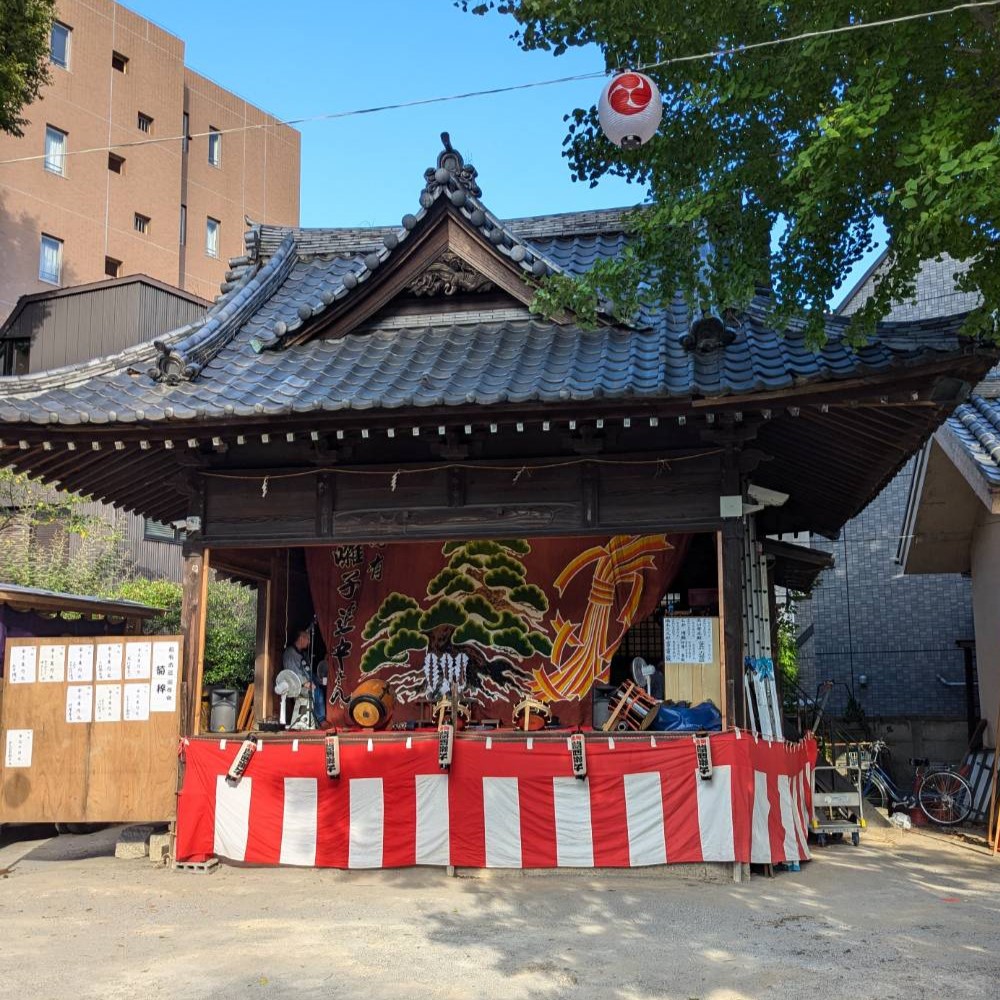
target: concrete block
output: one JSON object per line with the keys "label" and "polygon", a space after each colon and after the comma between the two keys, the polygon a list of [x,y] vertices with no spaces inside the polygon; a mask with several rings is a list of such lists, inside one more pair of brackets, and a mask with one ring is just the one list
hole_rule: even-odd
{"label": "concrete block", "polygon": [[145,858],[149,855],[149,847],[148,842],[133,842],[120,840],[116,843],[115,850],[115,858],[130,860]]}
{"label": "concrete block", "polygon": [[169,860],[169,856],[171,844],[171,837],[169,833],[154,833],[150,838],[148,848],[149,857],[153,863],[157,865],[166,864]]}
{"label": "concrete block", "polygon": [[147,857],[149,853],[149,840],[154,831],[154,827],[150,825],[136,825],[125,827],[120,831],[115,849],[115,857],[123,859],[135,859]]}

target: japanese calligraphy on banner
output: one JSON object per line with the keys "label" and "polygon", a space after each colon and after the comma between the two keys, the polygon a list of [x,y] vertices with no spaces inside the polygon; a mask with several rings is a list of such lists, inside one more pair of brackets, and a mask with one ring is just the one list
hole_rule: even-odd
{"label": "japanese calligraphy on banner", "polygon": [[93,685],[69,685],[67,689],[66,706],[66,723],[90,723],[93,718]]}
{"label": "japanese calligraphy on banner", "polygon": [[97,723],[120,722],[122,715],[122,684],[98,684],[96,688],[94,718]]}
{"label": "japanese calligraphy on banner", "polygon": [[33,729],[9,729],[6,734],[6,740],[4,762],[5,768],[27,768],[31,766],[33,741]]}
{"label": "japanese calligraphy on banner", "polygon": [[593,682],[608,678],[611,659],[629,626],[651,614],[679,567],[687,547],[687,536],[652,535],[546,539],[519,539],[397,543],[309,548],[306,553],[310,586],[331,669],[330,700],[335,705],[349,695],[363,676],[374,673],[392,681],[398,721],[419,716],[415,702],[433,698],[424,661],[462,658],[465,694],[479,707],[479,714],[509,722],[512,706],[528,695],[558,705],[556,715],[563,725],[589,721],[588,693]]}
{"label": "japanese calligraphy on banner", "polygon": [[151,678],[152,642],[144,641],[129,642],[126,646],[125,663],[125,680],[147,680]]}
{"label": "japanese calligraphy on banner", "polygon": [[94,646],[90,643],[84,644],[71,644],[68,648],[68,680],[72,683],[89,683],[93,681],[94,656]]}
{"label": "japanese calligraphy on banner", "polygon": [[99,642],[96,648],[96,680],[101,681],[118,681],[122,680],[123,642],[113,642],[109,643]]}
{"label": "japanese calligraphy on banner", "polygon": [[65,680],[66,646],[53,644],[39,646],[39,681],[43,683],[60,683]]}
{"label": "japanese calligraphy on banner", "polygon": [[179,643],[175,640],[170,641],[153,641],[152,646],[152,675],[149,708],[151,712],[174,712],[176,705],[179,665]]}
{"label": "japanese calligraphy on banner", "polygon": [[150,707],[150,687],[148,683],[125,683],[124,688],[124,721],[145,721],[149,719]]}
{"label": "japanese calligraphy on banner", "polygon": [[714,662],[713,626],[714,619],[709,617],[666,616],[663,621],[664,635],[664,658],[666,663],[703,664],[710,664]]}
{"label": "japanese calligraphy on banner", "polygon": [[29,683],[34,683],[36,679],[37,649],[33,646],[13,646],[11,650],[10,659],[9,680],[10,684]]}

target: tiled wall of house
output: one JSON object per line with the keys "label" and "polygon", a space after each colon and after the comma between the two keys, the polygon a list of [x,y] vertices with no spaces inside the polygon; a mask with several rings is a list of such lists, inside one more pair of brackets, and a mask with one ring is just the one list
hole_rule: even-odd
{"label": "tiled wall of house", "polygon": [[970,581],[958,575],[903,576],[895,558],[912,472],[912,460],[865,510],[846,525],[839,540],[833,542],[814,535],[810,545],[833,552],[837,564],[821,576],[811,599],[797,604],[802,686],[812,694],[821,680],[832,679],[838,684],[830,707],[842,712],[850,688],[868,717],[911,716],[965,718],[965,688],[944,686],[937,676],[953,681],[964,681],[964,656],[955,641],[974,638]]}

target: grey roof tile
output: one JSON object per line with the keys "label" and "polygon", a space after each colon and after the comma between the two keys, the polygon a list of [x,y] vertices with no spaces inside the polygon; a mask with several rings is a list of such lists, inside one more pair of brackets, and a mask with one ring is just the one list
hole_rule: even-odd
{"label": "grey roof tile", "polygon": [[986,398],[974,393],[967,402],[958,407],[953,416],[948,419],[947,426],[964,448],[991,488],[1000,489],[1000,400]]}
{"label": "grey roof tile", "polygon": [[290,346],[284,338],[335,302],[359,292],[372,273],[373,252],[382,267],[441,199],[464,202],[456,208],[470,225],[496,237],[499,254],[522,248],[526,272],[537,257],[551,270],[578,276],[626,246],[625,211],[571,213],[501,222],[481,204],[475,177],[458,169],[439,182],[430,169],[419,210],[397,227],[308,230],[258,226],[247,236],[248,256],[234,268],[230,289],[201,321],[116,356],[59,371],[0,380],[0,423],[182,422],[197,419],[241,419],[253,415],[449,405],[522,403],[596,399],[724,397],[835,379],[906,364],[957,350],[960,321],[950,317],[881,325],[878,340],[854,353],[843,341],[846,319],[828,320],[829,342],[818,352],[807,347],[799,328],[780,336],[766,324],[767,300],[762,295],[753,303],[734,342],[714,356],[691,355],[680,343],[690,328],[691,314],[680,294],[663,311],[645,310],[642,327],[603,326],[592,331],[530,318],[485,321],[481,315],[440,317],[424,326],[370,327],[337,339],[314,339]]}

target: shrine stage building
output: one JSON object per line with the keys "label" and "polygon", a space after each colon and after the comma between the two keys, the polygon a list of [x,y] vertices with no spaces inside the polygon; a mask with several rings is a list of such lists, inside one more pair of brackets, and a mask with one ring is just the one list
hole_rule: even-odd
{"label": "shrine stage building", "polygon": [[[0,380],[0,458],[20,471],[186,529],[182,701],[183,782],[177,812],[177,858],[349,867],[423,864],[502,867],[631,866],[691,861],[771,862],[806,858],[814,743],[784,741],[780,722],[765,723],[746,670],[771,660],[774,583],[802,590],[825,562],[814,550],[771,539],[792,532],[834,533],[865,506],[996,361],[996,350],[962,336],[963,316],[885,324],[857,351],[846,344],[846,319],[828,318],[826,345],[814,351],[794,324],[781,335],[768,325],[768,292],[723,317],[693,314],[679,293],[671,307],[623,324],[607,314],[587,328],[567,312],[545,320],[530,310],[538,283],[551,275],[577,276],[628,243],[626,212],[608,211],[501,220],[486,208],[475,170],[447,143],[425,177],[416,210],[395,227],[313,229],[252,226],[217,301],[203,319],[150,343],[83,365]],[[253,730],[249,737],[203,733],[200,719],[208,579],[212,570],[251,584],[259,594]],[[666,698],[713,703],[722,725],[707,734],[600,728],[603,692],[627,681],[634,658],[663,663]],[[338,732],[261,732],[279,710],[274,688],[286,643],[316,616],[315,643],[329,664],[327,709]],[[356,685],[373,678],[393,684],[392,728],[369,733],[346,725],[345,708]],[[436,729],[430,694],[444,694],[446,677],[470,704],[470,723],[448,743]],[[514,729],[525,698],[546,706],[551,725],[530,733]],[[669,630],[697,644],[694,669],[672,669]]]}

